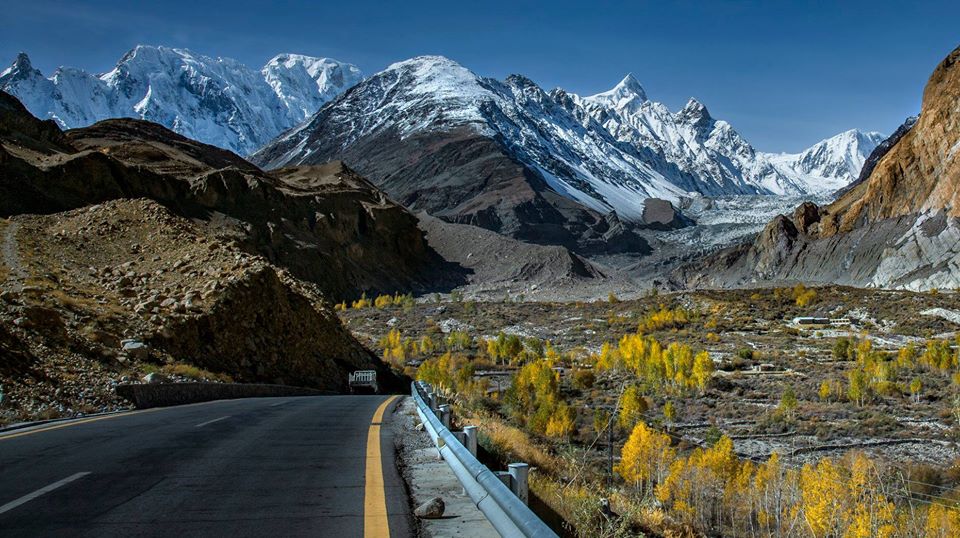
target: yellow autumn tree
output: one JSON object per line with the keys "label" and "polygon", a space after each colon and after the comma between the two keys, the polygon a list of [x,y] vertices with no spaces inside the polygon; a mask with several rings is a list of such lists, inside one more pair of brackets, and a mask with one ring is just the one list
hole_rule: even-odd
{"label": "yellow autumn tree", "polygon": [[709,381],[713,374],[715,369],[713,361],[710,357],[708,352],[702,351],[696,355],[694,361],[692,375],[698,389],[703,392],[707,386]]}
{"label": "yellow autumn tree", "polygon": [[832,393],[832,389],[831,384],[829,380],[824,380],[821,384],[818,391],[818,396],[821,401],[828,401]]}
{"label": "yellow autumn tree", "polygon": [[596,367],[598,371],[606,371],[614,369],[618,367],[620,362],[619,359],[619,354],[608,342],[604,342],[601,347],[600,353],[596,363]]}
{"label": "yellow autumn tree", "polygon": [[564,402],[560,402],[556,407],[550,417],[547,423],[545,433],[548,437],[559,438],[565,438],[570,436],[574,429],[575,424],[574,410]]}
{"label": "yellow autumn tree", "polygon": [[394,327],[380,341],[380,345],[383,351],[383,357],[386,362],[397,364],[402,364],[406,358],[406,351],[400,331]]}
{"label": "yellow autumn tree", "polygon": [[[515,376],[508,395],[513,407],[514,418],[523,424],[528,425],[531,430],[544,435],[552,419],[556,422],[555,416],[558,406],[562,403],[560,399],[558,374],[551,367],[548,361],[540,359],[526,363]],[[556,423],[554,427],[558,428],[560,424]]]}
{"label": "yellow autumn tree", "polygon": [[663,481],[670,466],[676,456],[676,452],[671,446],[670,437],[648,427],[644,422],[640,421],[634,427],[621,452],[621,460],[614,469],[628,482],[634,484],[639,492],[646,494],[656,484]]}
{"label": "yellow autumn tree", "polygon": [[420,355],[429,355],[435,352],[437,346],[433,339],[429,335],[425,335],[421,337],[418,346]]}
{"label": "yellow autumn tree", "polygon": [[681,458],[675,461],[665,479],[656,489],[657,498],[663,503],[681,516],[681,520],[705,533],[711,534],[721,527],[724,521],[732,521],[733,513],[727,510],[730,504],[727,492],[740,475],[741,464],[733,450],[733,442],[728,436],[722,436],[718,442],[706,450],[696,448],[685,461]]}
{"label": "yellow autumn tree", "polygon": [[817,295],[815,290],[806,288],[803,284],[797,284],[792,291],[796,306],[803,308],[809,305],[816,299]]}
{"label": "yellow autumn tree", "polygon": [[803,467],[800,474],[800,484],[802,495],[801,507],[804,520],[812,535],[816,538],[825,538],[829,536],[837,536],[844,527],[843,522],[844,511],[843,507],[844,493],[843,478],[837,466],[829,459],[823,459],[815,466],[808,464]]}
{"label": "yellow autumn tree", "polygon": [[747,498],[749,499],[762,535],[769,536],[779,536],[784,534],[780,531],[790,525],[795,500],[799,494],[797,470],[788,468],[782,464],[778,453],[773,453],[765,462],[757,466],[753,479],[753,485]]}
{"label": "yellow autumn tree", "polygon": [[353,309],[361,309],[366,308],[371,306],[371,301],[367,298],[365,293],[362,293],[361,297],[357,300],[352,302],[351,305]]}
{"label": "yellow autumn tree", "polygon": [[625,389],[621,399],[618,420],[619,425],[626,431],[630,431],[648,409],[648,405],[642,394],[640,388],[636,385],[630,385]]}
{"label": "yellow autumn tree", "polygon": [[926,517],[925,526],[925,538],[952,538],[960,535],[960,509],[947,507],[939,503],[934,503],[929,506]]}

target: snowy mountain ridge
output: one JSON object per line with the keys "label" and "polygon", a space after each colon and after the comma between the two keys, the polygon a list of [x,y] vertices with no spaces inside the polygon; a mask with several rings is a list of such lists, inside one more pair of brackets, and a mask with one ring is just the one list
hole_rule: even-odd
{"label": "snowy mountain ridge", "polygon": [[[661,198],[675,202],[688,195],[801,195],[831,192],[855,179],[866,157],[882,138],[879,134],[850,131],[825,140],[796,155],[757,152],[727,121],[714,119],[704,105],[693,98],[678,112],[650,99],[639,81],[630,74],[610,90],[586,98],[558,89],[546,92],[524,76],[513,75],[502,81],[479,76],[454,61],[440,56],[423,56],[395,63],[365,81],[357,67],[333,60],[294,54],[279,54],[258,71],[229,58],[212,58],[181,49],[140,45],[125,54],[111,71],[96,76],[79,69],[61,67],[46,79],[23,53],[0,76],[0,88],[18,97],[37,117],[54,119],[64,128],[81,127],[109,117],[136,117],[160,123],[184,135],[246,155],[266,145],[255,159],[266,165],[296,164],[334,158],[359,142],[387,134],[404,139],[426,133],[441,133],[463,127],[500,143],[504,152],[539,176],[552,190],[602,214],[614,211],[626,220],[641,221],[646,198]],[[320,140],[313,136],[319,120],[337,128]]]}
{"label": "snowy mountain ridge", "polygon": [[[287,133],[253,156],[254,161],[265,166],[312,164],[314,160],[345,149],[363,138],[393,132],[401,139],[417,133],[441,133],[465,126],[482,135],[501,140],[514,157],[539,173],[554,191],[604,214],[613,210],[626,219],[640,219],[644,199],[654,197],[676,200],[686,192],[672,184],[644,163],[643,157],[630,148],[622,147],[595,121],[577,119],[529,79],[514,75],[502,81],[478,76],[452,60],[438,56],[425,56],[393,64],[358,85],[354,90],[329,104],[307,123]],[[337,139],[313,139],[311,126],[318,121],[329,122],[337,132],[346,133]]]}
{"label": "snowy mountain ridge", "polygon": [[363,76],[355,66],[330,59],[283,53],[272,59],[258,72],[235,60],[203,56],[184,49],[139,45],[124,55],[112,70],[97,76],[68,66],[59,68],[48,78],[32,66],[28,56],[21,52],[10,67],[0,73],[0,88],[18,98],[37,117],[54,120],[63,128],[83,127],[107,118],[132,117],[157,122],[189,137],[246,155],[311,115],[321,106],[361,80]]}
{"label": "snowy mountain ridge", "polygon": [[[680,112],[673,113],[663,104],[649,100],[645,91],[631,74],[609,91],[583,98],[574,95],[574,100],[621,141],[640,147],[648,147],[660,154],[665,163],[655,167],[680,186],[706,195],[753,194],[769,194],[792,195],[830,192],[854,180],[868,155],[885,137],[878,133],[867,133],[851,130],[822,141],[798,154],[778,154],[758,152],[726,121],[714,119],[704,105],[692,97]],[[680,174],[670,175],[670,165],[675,165]],[[689,184],[687,175],[697,179]]]}
{"label": "snowy mountain ridge", "polygon": [[683,109],[673,114],[665,105],[650,100],[639,82],[630,74],[611,90],[585,98],[556,89],[548,93],[524,76],[512,75],[501,81],[477,75],[454,61],[440,56],[424,56],[393,64],[324,107],[317,115],[256,153],[253,160],[266,167],[311,163],[336,157],[355,145],[380,137],[405,139],[418,134],[451,132],[464,127],[497,141],[507,154],[541,176],[554,191],[603,214],[614,210],[622,219],[641,221],[647,197],[676,201],[695,193],[713,196],[826,193],[855,178],[865,157],[883,137],[852,131],[824,141],[798,155],[775,155],[758,152],[727,122],[712,118],[704,105],[692,98]]}

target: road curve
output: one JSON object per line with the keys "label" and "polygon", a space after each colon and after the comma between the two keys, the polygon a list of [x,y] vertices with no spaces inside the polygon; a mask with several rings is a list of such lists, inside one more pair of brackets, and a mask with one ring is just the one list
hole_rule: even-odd
{"label": "road curve", "polygon": [[[333,536],[340,538],[375,536],[407,537],[412,533],[408,500],[394,460],[394,445],[390,430],[379,426],[390,422],[395,400],[387,405],[387,396],[326,396],[231,400],[150,410],[0,434],[0,536],[213,536],[246,537]],[[379,408],[383,419],[373,420]]]}

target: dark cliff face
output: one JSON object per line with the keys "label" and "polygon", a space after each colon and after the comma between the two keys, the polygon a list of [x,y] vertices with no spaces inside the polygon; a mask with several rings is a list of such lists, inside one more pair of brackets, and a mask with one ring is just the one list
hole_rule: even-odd
{"label": "dark cliff face", "polygon": [[6,92],[0,91],[0,138],[36,151],[55,152],[70,152],[74,150],[55,122],[51,120],[40,120],[31,115],[17,99]]}
{"label": "dark cliff face", "polygon": [[919,120],[907,122],[871,155],[860,179],[842,192],[835,202],[821,209],[808,202],[797,208],[791,216],[779,216],[766,227],[751,244],[733,248],[682,267],[673,273],[674,283],[683,286],[736,286],[788,282],[837,283],[861,286],[888,286],[921,289],[933,287],[953,287],[960,282],[960,272],[956,271],[960,247],[960,136],[960,48],[956,48],[935,70],[926,85]]}
{"label": "dark cliff face", "polygon": [[0,217],[23,213],[52,213],[119,198],[150,197],[182,215],[199,221],[216,235],[289,270],[297,277],[316,283],[331,299],[353,298],[362,292],[427,291],[447,289],[463,282],[462,270],[443,261],[425,242],[415,217],[342,163],[266,173],[231,152],[190,140],[154,123],[128,119],[109,120],[64,133],[49,122],[36,121],[14,98],[4,95],[0,115]]}

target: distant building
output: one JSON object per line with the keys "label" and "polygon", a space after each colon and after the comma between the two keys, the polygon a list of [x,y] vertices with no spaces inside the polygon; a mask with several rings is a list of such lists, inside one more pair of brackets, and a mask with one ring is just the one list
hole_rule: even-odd
{"label": "distant building", "polygon": [[831,321],[829,318],[811,317],[797,317],[793,319],[793,324],[798,326],[805,327],[809,327],[826,326],[831,325]]}

